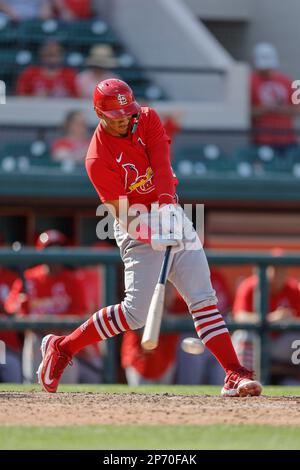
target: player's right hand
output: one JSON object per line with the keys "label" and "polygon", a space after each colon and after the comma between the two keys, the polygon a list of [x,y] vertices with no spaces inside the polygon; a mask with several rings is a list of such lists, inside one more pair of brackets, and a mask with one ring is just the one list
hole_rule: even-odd
{"label": "player's right hand", "polygon": [[180,251],[184,249],[183,238],[183,214],[182,209],[172,204],[168,204],[163,206],[158,209],[157,214],[159,222],[156,226],[160,229],[152,232],[151,237],[151,245],[154,250],[159,251],[164,251],[168,246],[172,246],[172,252],[174,253]]}

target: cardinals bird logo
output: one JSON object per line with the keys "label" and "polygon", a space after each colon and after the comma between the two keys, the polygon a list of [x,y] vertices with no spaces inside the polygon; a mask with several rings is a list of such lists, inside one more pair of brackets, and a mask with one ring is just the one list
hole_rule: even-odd
{"label": "cardinals bird logo", "polygon": [[139,172],[134,164],[129,163],[122,165],[125,172],[125,187],[127,190],[127,194],[135,190],[140,194],[144,194],[149,193],[155,189],[155,187],[152,180],[153,176],[153,171],[151,167],[147,167],[146,174],[139,176]]}

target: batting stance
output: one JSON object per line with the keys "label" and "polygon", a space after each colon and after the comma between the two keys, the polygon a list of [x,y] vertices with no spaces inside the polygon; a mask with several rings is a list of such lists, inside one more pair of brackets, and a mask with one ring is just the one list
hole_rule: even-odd
{"label": "batting stance", "polygon": [[[131,88],[123,81],[116,79],[108,79],[99,83],[94,92],[94,109],[100,120],[90,144],[86,160],[87,172],[99,196],[115,217],[114,229],[116,241],[120,249],[125,271],[125,299],[119,304],[106,307],[98,311],[86,322],[66,337],[50,334],[43,338],[41,348],[43,358],[38,371],[39,381],[47,392],[56,392],[62,373],[76,353],[90,344],[107,339],[125,331],[144,327],[149,306],[166,247],[172,245],[172,259],[170,264],[168,278],[186,301],[198,334],[205,345],[215,356],[227,374],[221,395],[234,397],[239,396],[260,395],[262,388],[249,371],[240,364],[224,321],[217,308],[217,298],[211,284],[209,268],[203,248],[192,224],[176,201],[175,192],[177,181],[170,164],[169,139],[156,112],[148,107],[142,107],[136,102]],[[144,208],[138,212],[131,210],[137,205]]]}

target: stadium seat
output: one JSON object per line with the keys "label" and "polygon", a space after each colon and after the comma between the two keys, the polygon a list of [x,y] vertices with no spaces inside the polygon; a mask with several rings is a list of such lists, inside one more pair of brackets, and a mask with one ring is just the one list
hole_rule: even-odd
{"label": "stadium seat", "polygon": [[300,178],[300,147],[296,147],[286,152],[285,158],[286,158],[288,166],[290,171],[295,177]]}
{"label": "stadium seat", "polygon": [[62,41],[65,46],[70,47],[74,47],[75,46],[81,49],[85,47],[91,47],[92,45],[104,43],[113,45],[118,46],[118,41],[116,37],[108,27],[104,21],[100,20],[83,20],[81,21],[66,23],[63,26],[66,33]]}
{"label": "stadium seat", "polygon": [[73,67],[80,67],[84,66],[84,56],[81,51],[77,50],[69,50],[65,55],[64,61],[66,66]]}
{"label": "stadium seat", "polygon": [[83,163],[78,164],[69,160],[61,162],[51,159],[48,145],[42,140],[34,140],[36,141],[24,142],[17,142],[15,143],[11,142],[4,145],[0,153],[0,171],[9,173],[17,171],[22,172],[26,172],[38,170],[40,171],[49,169],[56,169],[66,174],[76,173],[76,174],[85,172],[85,168]]}
{"label": "stadium seat", "polygon": [[255,169],[256,151],[256,147],[252,146],[248,146],[241,148],[237,149],[233,156],[236,166],[236,170],[240,177],[250,177],[254,175]]}
{"label": "stadium seat", "polygon": [[208,144],[204,145],[193,145],[182,147],[175,152],[175,156],[173,164],[175,171],[177,171],[179,175],[192,176],[201,176],[207,173],[214,172],[220,172],[229,171],[233,168],[227,155],[215,144]]}
{"label": "stadium seat", "polygon": [[40,159],[38,158],[48,158],[49,153],[48,152],[48,147],[46,143],[42,140],[37,140],[33,141],[27,141],[9,142],[4,145],[1,151],[2,158],[6,156],[11,156],[15,157],[24,156]]}
{"label": "stadium seat", "polygon": [[131,82],[129,79],[128,83],[132,88],[136,97],[139,99],[152,100],[159,100],[165,98],[165,94],[161,88],[146,81],[144,82]]}
{"label": "stadium seat", "polygon": [[8,173],[14,172],[29,173],[27,172],[42,171],[46,173],[51,169],[55,168],[61,170],[61,162],[56,162],[49,160],[44,159],[32,158],[26,156],[12,157],[7,156],[3,158],[0,162],[0,171]]}
{"label": "stadium seat", "polygon": [[0,48],[1,77],[8,74],[12,74],[18,70],[22,67],[26,66],[32,63],[34,59],[34,57],[31,51],[27,49],[18,49]]}
{"label": "stadium seat", "polygon": [[118,67],[113,71],[117,74],[125,81],[129,82],[132,84],[134,83],[141,86],[145,86],[149,85],[149,81],[147,80],[142,72],[138,70],[127,68]]}
{"label": "stadium seat", "polygon": [[18,30],[16,24],[7,20],[4,16],[0,16],[0,44],[3,45],[8,45],[15,44],[17,37],[17,32]]}
{"label": "stadium seat", "polygon": [[110,44],[113,48],[119,64],[115,71],[122,79],[128,82],[133,89],[138,99],[155,100],[166,98],[161,88],[150,81],[141,70],[134,69],[135,61],[133,57],[122,48],[116,36],[104,21],[97,19],[68,22],[54,19],[42,20],[36,19],[24,21],[17,25],[13,25],[0,16],[0,50],[1,74],[0,78],[6,82],[8,94],[14,91],[17,78],[23,68],[29,65],[39,63],[38,50],[43,43],[48,40],[55,40],[64,46],[65,52],[64,62],[66,66],[74,67],[80,70],[84,67],[85,60],[92,46],[96,44]]}
{"label": "stadium seat", "polygon": [[253,176],[263,176],[267,174],[271,175],[279,172],[281,173],[288,172],[288,162],[286,158],[278,154],[272,147],[264,145],[262,146],[256,146],[252,145],[246,147],[240,148],[235,152],[234,157],[236,168],[236,170],[240,176],[246,177]]}
{"label": "stadium seat", "polygon": [[63,23],[53,19],[43,21],[39,20],[31,20],[25,21],[20,24],[19,38],[22,44],[29,45],[33,45],[36,47],[48,40],[56,40],[62,44],[66,39],[68,34],[67,29]]}

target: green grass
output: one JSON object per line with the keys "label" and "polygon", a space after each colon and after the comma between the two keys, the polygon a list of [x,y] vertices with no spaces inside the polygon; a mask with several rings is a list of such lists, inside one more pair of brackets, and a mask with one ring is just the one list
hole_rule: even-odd
{"label": "green grass", "polygon": [[54,449],[58,450],[63,449],[149,449],[249,449],[299,449],[300,435],[300,428],[293,427],[251,426],[240,425],[182,426],[121,426],[108,425],[100,426],[59,427],[55,428],[29,427],[24,428],[16,427],[9,427],[9,433],[7,427],[0,428],[0,449]]}
{"label": "green grass", "polygon": [[[0,427],[0,449],[144,449],[281,449],[300,449],[300,427],[296,427],[261,425],[230,425],[224,424],[207,426],[195,425],[152,425],[144,426],[132,425],[128,426],[102,425],[97,426],[29,427],[4,426]],[[116,393],[131,392],[140,393],[170,393],[188,395],[218,395],[221,387],[201,386],[156,386],[128,387],[124,385],[65,385],[60,387],[60,392],[75,392]],[[264,387],[264,395],[277,396],[300,396],[300,387]],[[41,390],[38,386],[30,385],[0,384],[0,391],[33,391]]]}
{"label": "green grass", "polygon": [[[122,393],[126,392],[143,393],[168,393],[182,395],[219,395],[221,387],[219,386],[206,386],[172,385],[161,385],[130,387],[124,384],[112,385],[76,385],[59,385],[59,392],[83,392],[106,393]],[[300,396],[300,386],[284,386],[280,387],[276,386],[265,386],[263,390],[263,395],[272,396]],[[41,387],[39,385],[5,384],[0,383],[0,391],[15,391],[25,392],[32,391],[40,391]]]}

